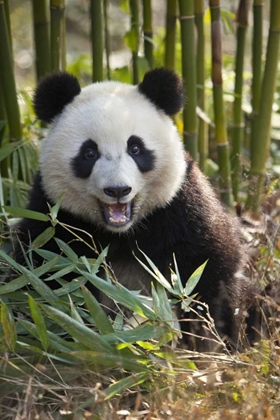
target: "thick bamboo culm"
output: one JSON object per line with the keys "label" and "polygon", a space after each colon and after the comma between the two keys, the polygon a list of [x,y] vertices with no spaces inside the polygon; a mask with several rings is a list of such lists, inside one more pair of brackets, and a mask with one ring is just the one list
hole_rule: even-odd
{"label": "thick bamboo culm", "polygon": [[250,181],[247,203],[245,204],[254,212],[258,211],[266,173],[266,164],[270,142],[271,120],[272,110],[277,74],[277,70],[279,58],[280,36],[280,0],[270,0],[270,23],[269,32],[266,55],[266,59],[261,91],[259,106],[259,114],[256,121],[255,134],[256,138],[252,139],[254,144],[251,150],[251,158]]}
{"label": "thick bamboo culm", "polygon": [[167,0],[166,21],[166,27],[165,48],[165,52],[164,63],[165,67],[174,70],[175,68],[175,50],[176,32],[177,10],[177,0]]}
{"label": "thick bamboo culm", "polygon": [[135,85],[139,83],[138,61],[139,38],[139,15],[138,0],[130,0],[129,2],[130,6],[131,20],[131,32],[133,36],[134,42],[133,41],[132,62],[132,80]]}
{"label": "thick bamboo culm", "polygon": [[231,174],[229,152],[229,146],[227,132],[223,93],[222,66],[222,50],[221,29],[220,6],[220,0],[209,0],[210,11],[211,15],[211,38],[212,60],[212,64],[211,75],[213,86],[214,113],[215,121],[215,134],[218,154],[219,174],[220,195],[222,200],[226,205],[231,206],[232,204],[231,179]]}
{"label": "thick bamboo culm", "polygon": [[231,158],[232,178],[232,187],[234,200],[238,202],[238,196],[241,173],[241,160],[242,148],[244,137],[244,121],[242,107],[243,77],[246,32],[248,25],[248,16],[250,5],[250,0],[240,0],[236,16],[237,31],[236,36],[236,47],[235,70],[235,82],[233,110],[233,114],[231,132],[231,136],[232,154]]}
{"label": "thick bamboo culm", "polygon": [[183,0],[179,0],[179,8],[180,16],[179,14],[181,33],[182,57],[182,71],[185,87],[185,92],[187,98],[183,112],[183,121],[184,127],[183,138],[186,149],[195,160],[197,159],[197,117],[196,113],[197,99],[197,92],[196,88],[197,84],[196,77],[196,67],[195,44],[194,3],[194,1],[190,0],[187,1]]}
{"label": "thick bamboo culm", "polygon": [[22,135],[19,106],[18,104],[16,87],[13,64],[12,54],[10,42],[9,31],[7,24],[5,12],[4,3],[0,1],[0,77],[4,100],[7,119],[9,127],[10,139],[12,141],[17,141],[21,139]]}
{"label": "thick bamboo culm", "polygon": [[[200,109],[205,113],[205,46],[204,23],[204,0],[197,0],[194,2],[195,22],[197,30],[197,62],[196,66],[197,72],[197,104]],[[199,118],[198,123],[198,145],[199,163],[200,169],[204,172],[206,172],[207,161],[208,155],[208,125],[204,118]]]}
{"label": "thick bamboo culm", "polygon": [[152,11],[151,0],[143,0],[143,22],[144,44],[144,51],[145,57],[149,65],[150,69],[154,68],[153,44],[153,39],[152,18]]}
{"label": "thick bamboo culm", "polygon": [[111,51],[110,40],[109,30],[108,23],[108,0],[104,0],[103,10],[104,14],[104,31],[105,45],[106,65],[106,71],[107,79],[109,80],[111,79],[110,62],[110,55]]}
{"label": "thick bamboo culm", "polygon": [[7,25],[9,36],[9,37],[11,48],[12,51],[12,37],[11,28],[10,15],[10,11],[9,0],[4,0],[4,3],[5,13]]}
{"label": "thick bamboo culm", "polygon": [[64,36],[65,30],[65,0],[50,0],[51,20],[51,65],[52,71],[64,70],[63,66],[65,65],[65,54],[66,56],[65,47],[65,40]]}
{"label": "thick bamboo culm", "polygon": [[93,82],[103,81],[103,23],[102,0],[91,0],[90,14],[91,20],[91,33],[92,55],[93,71],[92,78]]}
{"label": "thick bamboo culm", "polygon": [[[253,5],[253,27],[252,50],[252,74],[251,97],[251,103],[252,107],[251,120],[250,147],[250,157],[253,153],[254,144],[258,136],[256,130],[256,125],[258,117],[259,112],[260,100],[261,89],[262,73],[262,64],[263,42],[263,0],[254,0]],[[247,209],[250,205],[250,200],[248,200],[246,204]]]}
{"label": "thick bamboo culm", "polygon": [[36,76],[38,80],[46,74],[51,71],[50,44],[50,16],[49,1],[45,0],[32,0],[33,8],[33,16],[34,38],[35,42],[36,62]]}

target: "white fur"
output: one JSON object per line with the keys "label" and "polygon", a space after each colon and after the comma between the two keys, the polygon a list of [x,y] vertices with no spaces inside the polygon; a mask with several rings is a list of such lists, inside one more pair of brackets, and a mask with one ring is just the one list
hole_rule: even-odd
{"label": "white fur", "polygon": [[[104,225],[103,219],[100,211],[99,201],[110,204],[115,200],[104,194],[103,189],[110,186],[126,185],[132,188],[131,193],[120,201],[129,203],[133,198],[137,212],[135,218],[123,227],[106,227],[111,230],[120,232],[127,230],[135,223],[150,213],[156,208],[166,205],[176,194],[183,180],[186,166],[182,142],[171,119],[158,109],[138,91],[137,87],[116,82],[104,82],[93,84],[84,88],[71,104],[67,105],[63,111],[54,121],[51,126],[47,137],[43,143],[40,165],[44,188],[50,199],[54,202],[62,195],[62,207],[67,210],[89,221]],[[96,141],[101,156],[95,164],[91,174],[86,180],[75,177],[71,168],[71,160],[77,155],[81,145],[87,138]],[[142,174],[133,159],[127,154],[127,141],[131,135],[136,135],[144,141],[146,148],[154,151],[155,159],[155,169]]]}

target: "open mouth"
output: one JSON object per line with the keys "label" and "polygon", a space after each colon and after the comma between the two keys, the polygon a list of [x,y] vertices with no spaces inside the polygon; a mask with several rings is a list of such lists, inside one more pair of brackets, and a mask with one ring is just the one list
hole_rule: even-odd
{"label": "open mouth", "polygon": [[131,220],[132,212],[131,210],[132,206],[132,202],[127,202],[129,203],[116,203],[112,204],[102,203],[105,218],[106,222],[108,225],[116,227],[120,227],[125,225]]}

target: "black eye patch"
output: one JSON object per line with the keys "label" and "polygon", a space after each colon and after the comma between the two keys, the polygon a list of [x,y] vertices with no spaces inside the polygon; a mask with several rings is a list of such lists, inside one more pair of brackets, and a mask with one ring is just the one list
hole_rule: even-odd
{"label": "black eye patch", "polygon": [[72,169],[76,177],[85,179],[89,177],[92,171],[94,165],[100,156],[97,144],[92,140],[88,138],[81,146],[79,151],[77,155],[72,159],[71,164]]}
{"label": "black eye patch", "polygon": [[137,165],[140,171],[144,173],[150,171],[154,168],[155,156],[153,151],[146,148],[144,143],[142,139],[140,137],[133,135],[128,139],[127,144],[127,153],[130,155]]}

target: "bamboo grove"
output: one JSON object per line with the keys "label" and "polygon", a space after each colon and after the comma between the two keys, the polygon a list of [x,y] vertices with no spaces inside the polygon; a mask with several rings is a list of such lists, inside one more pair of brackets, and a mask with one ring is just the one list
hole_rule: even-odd
{"label": "bamboo grove", "polygon": [[[130,16],[130,28],[124,36],[131,53],[130,82],[137,85],[143,74],[143,58],[147,69],[162,65],[181,73],[185,83],[186,102],[180,120],[182,138],[186,149],[206,173],[209,154],[209,128],[214,132],[215,156],[218,168],[219,189],[222,201],[229,206],[242,200],[246,208],[258,212],[264,189],[267,185],[267,162],[269,157],[272,109],[276,87],[280,36],[280,0],[268,0],[270,11],[267,45],[263,40],[264,5],[262,0],[236,0],[235,31],[235,51],[234,66],[235,76],[231,116],[226,112],[223,78],[223,40],[222,23],[223,11],[220,0],[209,0],[208,7],[203,0],[168,0],[164,1],[165,19],[163,55],[156,54],[155,31],[153,20],[153,4],[151,0],[122,0]],[[0,138],[1,182],[15,179],[29,181],[26,167],[30,164],[19,150],[19,145],[24,141],[13,62],[13,43],[8,0],[0,0]],[[66,0],[29,0],[32,4],[36,76],[39,80],[44,74],[54,71],[67,69],[67,37],[65,21]],[[96,82],[113,77],[110,62],[111,49],[109,15],[110,0],[90,0],[87,6],[91,24],[88,36],[91,42],[92,62],[92,81]],[[245,126],[245,114],[242,106],[245,47],[250,41],[251,67],[250,97],[251,105],[249,136],[249,165],[243,166],[243,157]],[[210,30],[211,60],[211,92],[212,114],[209,118],[206,92],[206,24]],[[1,189],[1,205],[9,203],[10,197]],[[249,20],[252,27],[252,38],[248,38]],[[205,17],[207,12],[210,17],[208,23]]]}

